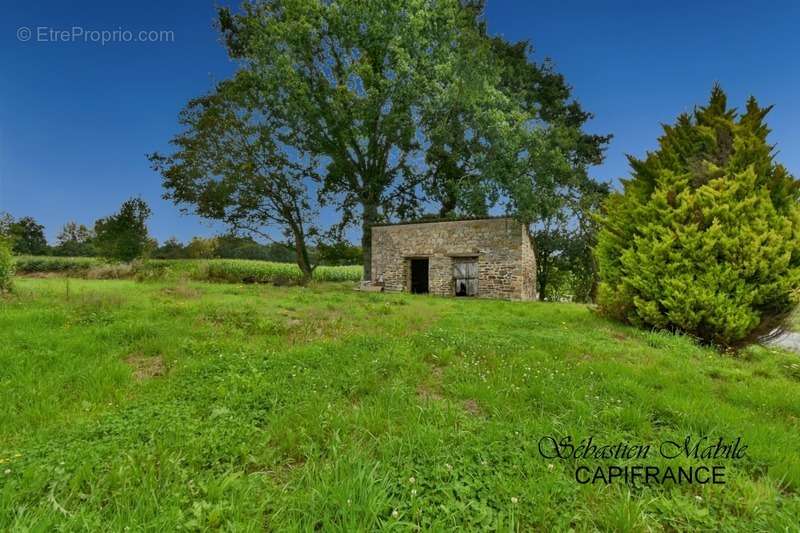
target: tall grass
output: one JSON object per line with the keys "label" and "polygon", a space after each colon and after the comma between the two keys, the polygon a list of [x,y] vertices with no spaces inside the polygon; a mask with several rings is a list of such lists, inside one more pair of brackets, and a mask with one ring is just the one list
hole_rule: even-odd
{"label": "tall grass", "polygon": [[[151,260],[135,261],[129,264],[113,263],[99,258],[24,256],[19,258],[17,268],[20,273],[31,274],[56,273],[71,276],[92,279],[122,279],[131,278],[143,281],[185,278],[200,281],[211,281],[233,283],[261,283],[296,284],[302,281],[302,275],[297,265],[289,263],[281,263],[253,260],[222,259],[202,260]],[[362,277],[362,266],[320,266],[315,271],[313,277],[314,281],[358,281]]]}

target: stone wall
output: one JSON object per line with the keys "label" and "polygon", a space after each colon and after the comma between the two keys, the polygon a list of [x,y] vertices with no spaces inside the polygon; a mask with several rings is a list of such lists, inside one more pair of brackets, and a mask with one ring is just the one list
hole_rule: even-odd
{"label": "stone wall", "polygon": [[475,257],[478,261],[478,296],[486,298],[521,299],[535,299],[535,259],[527,229],[524,225],[510,218],[487,219],[374,226],[372,230],[372,267],[373,281],[383,280],[386,291],[410,291],[410,260],[414,258],[427,258],[429,262],[429,289],[431,294],[449,296],[454,295],[453,258]]}

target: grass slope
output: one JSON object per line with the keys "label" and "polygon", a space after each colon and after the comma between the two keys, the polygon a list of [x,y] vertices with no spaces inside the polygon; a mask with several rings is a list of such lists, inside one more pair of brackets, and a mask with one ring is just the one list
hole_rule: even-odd
{"label": "grass slope", "polygon": [[[796,450],[800,422],[800,368],[795,357],[755,347],[735,358],[720,356],[681,337],[637,331],[605,321],[580,305],[479,301],[359,293],[334,284],[309,288],[20,278],[17,294],[0,302],[0,529],[226,529],[230,530],[391,529],[660,529],[795,530],[800,512],[800,458]],[[631,489],[624,485],[580,485],[573,480],[576,463],[598,461],[544,460],[536,446],[542,435],[594,436],[596,442],[652,443],[702,434],[742,438],[749,446],[747,459],[728,466],[725,485],[660,485]],[[654,459],[647,463],[664,466],[675,463]]]}

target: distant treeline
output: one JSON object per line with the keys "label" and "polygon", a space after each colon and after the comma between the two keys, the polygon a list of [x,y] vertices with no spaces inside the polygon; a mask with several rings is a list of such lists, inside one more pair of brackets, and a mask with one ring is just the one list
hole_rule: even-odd
{"label": "distant treeline", "polygon": [[[232,235],[223,235],[211,238],[195,237],[185,245],[174,238],[169,239],[152,251],[149,256],[156,259],[209,259],[213,258],[246,259],[292,263],[296,262],[296,252],[290,245],[276,242],[266,244],[260,243],[251,238]],[[362,253],[361,247],[345,242],[331,245],[317,245],[309,250],[315,264],[330,265],[357,265],[361,263]]]}
{"label": "distant treeline", "polygon": [[[250,237],[227,234],[209,238],[196,237],[187,243],[182,243],[173,237],[160,244],[153,238],[147,237],[143,256],[158,259],[247,259],[291,263],[296,262],[296,252],[290,245],[278,242],[263,244]],[[14,255],[77,257],[105,256],[102,243],[98,238],[95,230],[72,221],[65,224],[57,236],[55,245],[50,245],[45,237],[44,226],[31,217],[14,218],[7,213],[0,216],[0,234],[11,238]],[[315,264],[332,265],[356,265],[361,263],[362,249],[347,242],[340,242],[335,244],[319,245],[311,249]]]}

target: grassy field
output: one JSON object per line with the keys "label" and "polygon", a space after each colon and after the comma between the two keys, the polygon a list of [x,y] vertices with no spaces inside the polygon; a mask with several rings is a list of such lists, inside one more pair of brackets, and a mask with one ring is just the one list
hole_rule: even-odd
{"label": "grassy field", "polygon": [[[16,293],[0,302],[0,530],[92,529],[170,531],[177,529],[270,530],[472,529],[527,530],[797,530],[800,507],[800,359],[781,352],[754,347],[734,357],[718,355],[681,337],[634,330],[605,321],[581,305],[483,301],[359,293],[349,284],[325,284],[306,288],[178,282],[105,281],[19,278]],[[749,447],[743,460],[714,462],[726,466],[725,484],[582,484],[575,481],[576,466],[641,464],[638,460],[544,459],[537,446],[543,436],[593,437],[596,443],[653,443],[704,435],[740,438]],[[645,463],[654,466],[709,464],[708,460],[651,458]]]}

